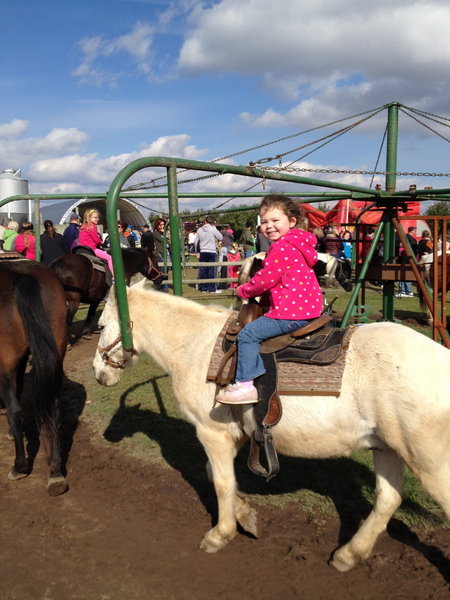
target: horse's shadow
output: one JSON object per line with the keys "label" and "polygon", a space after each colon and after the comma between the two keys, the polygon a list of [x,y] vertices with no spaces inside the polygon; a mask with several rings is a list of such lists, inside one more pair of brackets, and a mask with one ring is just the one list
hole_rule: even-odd
{"label": "horse's shadow", "polygon": [[[217,521],[217,502],[213,487],[207,479],[204,467],[207,459],[203,449],[196,436],[194,427],[182,419],[168,416],[157,384],[165,375],[150,379],[128,388],[121,396],[119,406],[104,433],[105,440],[115,443],[140,432],[159,444],[163,458],[192,486],[205,508],[211,515],[212,523]],[[363,495],[363,489],[375,489],[375,479],[372,470],[354,460],[346,458],[319,460],[295,458],[280,456],[280,473],[267,484],[265,480],[250,473],[246,465],[248,450],[247,443],[237,457],[235,468],[240,490],[249,494],[263,495],[267,494],[280,495],[304,489],[329,498],[333,502],[340,519],[339,546],[349,541],[372,509],[371,505]],[[446,581],[450,581],[450,562],[439,548],[422,542],[408,526],[398,519],[392,518],[388,527],[389,535],[419,552],[438,569]],[[134,405],[126,405],[127,397],[140,387],[148,384],[152,385],[160,413]],[[437,520],[433,515],[412,500],[406,500],[405,504],[418,515]],[[345,496],[342,492],[343,479],[346,483]]]}

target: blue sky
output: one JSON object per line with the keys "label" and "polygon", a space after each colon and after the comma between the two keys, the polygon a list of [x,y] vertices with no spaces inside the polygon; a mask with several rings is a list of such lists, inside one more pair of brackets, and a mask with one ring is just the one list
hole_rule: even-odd
{"label": "blue sky", "polygon": [[[450,113],[450,7],[447,0],[317,0],[312,3],[305,0],[202,0],[0,0],[2,19],[2,65],[0,69],[0,170],[19,167],[29,183],[30,193],[78,193],[106,191],[117,172],[130,161],[143,156],[174,156],[208,161],[396,101],[446,119],[440,123],[421,118],[437,135],[401,113],[398,171],[449,173]],[[387,116],[385,112],[294,165],[302,169],[371,170],[376,164]],[[239,164],[282,153],[335,131],[350,121],[335,125],[234,157],[229,161]],[[241,191],[257,182],[229,176],[183,186],[180,191]],[[398,189],[416,186],[450,187],[450,178],[406,176],[398,179]],[[301,174],[368,186],[371,177],[356,174],[317,175],[313,172]],[[212,207],[217,200],[181,200],[182,208]],[[154,169],[140,173],[136,179],[146,181],[163,173]],[[284,165],[300,157],[305,150],[286,155]],[[377,169],[385,170],[384,153]],[[374,181],[384,184],[383,175]]]}

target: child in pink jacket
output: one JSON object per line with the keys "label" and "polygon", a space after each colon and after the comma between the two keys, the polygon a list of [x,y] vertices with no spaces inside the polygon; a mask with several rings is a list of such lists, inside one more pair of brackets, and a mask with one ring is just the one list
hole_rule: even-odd
{"label": "child in pink jacket", "polygon": [[84,213],[83,222],[79,231],[78,244],[92,248],[96,256],[106,261],[112,274],[114,273],[113,268],[112,257],[106,251],[101,248],[102,242],[101,238],[98,232],[97,225],[100,218],[100,213],[95,209],[89,209]]}
{"label": "child in pink jacket", "polygon": [[[227,260],[229,264],[228,268],[228,272],[227,274],[229,278],[234,278],[238,276],[240,269],[240,265],[232,264],[235,262],[241,260],[241,255],[238,249],[238,243],[233,242],[227,255]],[[233,291],[237,288],[238,284],[235,280],[234,282],[230,282],[230,287]]]}
{"label": "child in pink jacket", "polygon": [[260,207],[261,231],[272,243],[263,262],[263,268],[248,282],[238,287],[237,294],[243,298],[251,298],[268,292],[270,297],[270,308],[266,314],[245,326],[237,335],[238,349],[236,383],[229,386],[218,394],[217,401],[226,404],[243,404],[258,402],[257,391],[253,383],[254,379],[264,373],[265,369],[259,351],[259,345],[264,340],[294,331],[307,324],[309,320],[316,318],[322,313],[322,293],[313,269],[318,257],[315,248],[317,240],[314,235],[298,228],[303,222],[300,205],[286,196],[270,195],[263,198]]}

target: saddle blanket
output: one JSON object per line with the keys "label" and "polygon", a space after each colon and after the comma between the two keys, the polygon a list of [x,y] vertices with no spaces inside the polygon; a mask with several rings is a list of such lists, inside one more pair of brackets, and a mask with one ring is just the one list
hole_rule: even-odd
{"label": "saddle blanket", "polygon": [[[336,361],[329,365],[316,365],[293,362],[277,362],[278,381],[277,390],[280,395],[322,395],[339,396],[341,388],[343,370],[344,370],[347,351],[354,327],[349,327],[342,346],[342,351]],[[217,372],[225,353],[223,347],[226,333],[231,323],[236,321],[238,312],[234,310],[225,324],[216,341],[211,358],[207,375],[207,381],[215,381]],[[229,368],[230,360],[226,368]]]}

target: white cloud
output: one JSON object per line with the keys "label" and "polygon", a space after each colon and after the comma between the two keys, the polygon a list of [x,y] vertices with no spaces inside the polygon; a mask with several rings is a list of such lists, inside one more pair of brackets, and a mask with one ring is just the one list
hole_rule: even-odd
{"label": "white cloud", "polygon": [[[132,61],[137,65],[138,71],[145,73],[150,73],[150,51],[154,31],[154,27],[147,23],[137,22],[130,32],[116,38],[108,39],[100,35],[82,39],[77,45],[84,58],[77,68],[73,70],[72,74],[79,79],[80,83],[89,83],[96,86],[107,85],[115,88],[119,79],[124,76],[124,72],[116,69],[113,63],[110,67],[104,66],[106,58],[123,54],[127,57],[131,57]],[[102,66],[95,66],[99,61]]]}
{"label": "white cloud", "polygon": [[267,0],[222,0],[211,6],[197,8],[179,55],[178,72],[185,76],[198,76],[211,73],[232,73],[255,76],[269,92],[290,101],[299,101],[298,105],[290,108],[284,113],[269,108],[261,114],[242,113],[244,121],[255,126],[303,126],[317,121],[317,115],[323,123],[329,114],[351,114],[363,108],[374,107],[396,100],[419,107],[423,104],[433,112],[446,111],[449,103],[448,67],[450,63],[450,41],[447,31],[450,20],[450,6],[446,0],[401,0],[372,2],[368,0],[318,0],[312,4],[301,0],[291,0],[282,4]]}
{"label": "white cloud", "polygon": [[[186,134],[160,137],[153,141],[142,143],[139,149],[105,157],[93,152],[83,152],[88,140],[86,133],[75,128],[55,128],[42,137],[25,137],[20,133],[25,133],[29,124],[19,119],[15,119],[9,123],[0,124],[0,137],[4,137],[0,146],[0,163],[7,167],[12,165],[21,167],[23,177],[29,181],[31,193],[74,193],[106,191],[114,178],[121,169],[129,163],[137,159],[148,156],[173,156],[198,160],[203,158],[208,151],[190,143],[190,136]],[[165,169],[154,168],[139,172],[133,179],[134,183],[165,175]]]}
{"label": "white cloud", "polygon": [[8,123],[0,124],[0,138],[11,138],[16,137],[21,135],[28,129],[29,123],[28,121],[21,119],[15,119]]}

